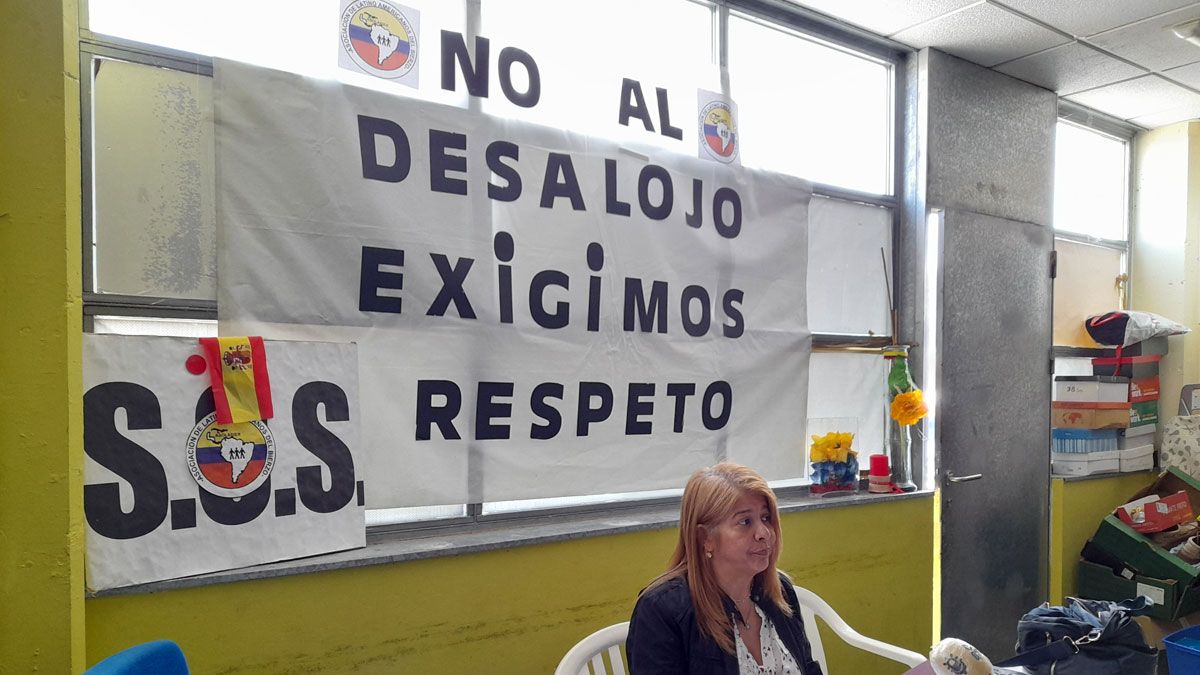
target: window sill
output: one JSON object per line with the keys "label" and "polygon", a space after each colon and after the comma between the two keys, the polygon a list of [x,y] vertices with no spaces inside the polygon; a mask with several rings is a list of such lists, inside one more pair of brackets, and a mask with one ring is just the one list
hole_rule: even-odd
{"label": "window sill", "polygon": [[[257,566],[86,593],[91,598],[158,592],[220,584],[404,562],[438,557],[478,553],[515,547],[675,527],[678,521],[678,503],[590,514],[542,516],[524,516],[462,526],[433,527],[405,532],[368,533],[366,547],[305,558],[269,563]],[[836,497],[817,497],[806,494],[784,495],[779,498],[780,511],[786,513],[933,497],[933,491],[920,491],[912,493],[877,495],[864,492]]]}
{"label": "window sill", "polygon": [[1155,468],[1155,469],[1130,472],[1107,472],[1087,475],[1085,476],[1069,476],[1051,475],[1051,478],[1070,483],[1109,478],[1115,478],[1136,475],[1144,476],[1148,478],[1155,477],[1160,473],[1161,469]]}

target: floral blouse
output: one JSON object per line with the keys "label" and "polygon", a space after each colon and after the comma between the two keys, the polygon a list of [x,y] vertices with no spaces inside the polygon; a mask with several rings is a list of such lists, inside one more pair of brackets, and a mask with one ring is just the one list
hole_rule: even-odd
{"label": "floral blouse", "polygon": [[762,621],[759,632],[762,666],[757,663],[747,648],[740,635],[739,624],[735,617],[733,623],[739,669],[739,675],[801,675],[802,671],[789,650],[779,637],[774,626],[756,604],[755,609]]}

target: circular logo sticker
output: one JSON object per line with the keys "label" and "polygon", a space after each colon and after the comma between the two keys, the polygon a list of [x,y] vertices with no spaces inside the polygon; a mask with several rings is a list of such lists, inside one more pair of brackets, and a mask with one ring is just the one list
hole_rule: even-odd
{"label": "circular logo sticker", "polygon": [[343,13],[340,24],[342,46],[358,66],[368,73],[383,78],[394,79],[402,77],[414,67],[417,61],[417,34],[409,20],[401,10],[384,0],[360,0],[350,4]]}
{"label": "circular logo sticker", "polygon": [[268,478],[275,461],[275,444],[269,428],[263,421],[258,420],[246,423],[217,424],[215,413],[211,413],[195,425],[188,438],[186,460],[192,476],[203,489],[218,496],[236,498],[253,492]]}
{"label": "circular logo sticker", "polygon": [[702,108],[700,118],[701,143],[710,156],[723,163],[730,163],[736,158],[738,150],[738,142],[734,118],[729,104],[722,101],[713,101]]}

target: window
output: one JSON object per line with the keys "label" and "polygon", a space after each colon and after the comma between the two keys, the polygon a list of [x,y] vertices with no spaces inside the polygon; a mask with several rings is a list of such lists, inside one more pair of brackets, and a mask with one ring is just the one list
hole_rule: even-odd
{"label": "window", "polygon": [[1083,325],[1085,317],[1125,307],[1129,253],[1128,226],[1129,139],[1060,118],[1056,128],[1054,198],[1054,220],[1057,275],[1054,284],[1054,345],[1095,348]]}
{"label": "window", "polygon": [[732,95],[739,106],[744,143],[743,160],[744,164],[796,175],[818,182],[874,194],[891,194],[893,155],[891,143],[894,75],[890,63],[831,45],[811,37],[740,14],[729,19],[729,65]]}
{"label": "window", "polygon": [[[368,87],[455,106],[479,105],[483,113],[695,156],[695,89],[722,91],[722,71],[739,110],[744,165],[804,177],[817,185],[810,209],[809,326],[823,351],[812,354],[808,419],[841,420],[858,430],[856,445],[863,457],[882,448],[886,415],[883,398],[886,367],[879,354],[841,349],[877,347],[891,340],[883,259],[890,260],[897,213],[895,130],[899,53],[860,42],[850,46],[835,32],[819,35],[799,31],[785,10],[766,18],[737,3],[680,0],[574,3],[516,0],[410,3],[420,9],[423,47],[436,55],[440,29],[464,32],[473,25],[493,42],[492,52],[515,45],[536,55],[542,81],[555,81],[536,108],[518,108],[499,95],[471,104],[460,81],[457,93],[441,89],[438,57],[421,60],[420,89],[405,88],[339,69],[328,36],[333,4],[261,3],[91,0],[86,7],[82,52],[86,166],[85,241],[85,328],[95,331],[174,335],[212,335],[217,307],[217,237],[214,204],[211,57],[222,57]],[[368,514],[368,524],[500,516],[543,508],[608,508],[633,501],[677,498],[679,489],[638,493],[380,510]],[[672,124],[687,129],[682,140],[646,131],[636,119],[628,130],[615,126],[622,78],[638,79],[658,128],[657,87],[670,91]],[[546,31],[544,26],[587,24],[587,31]],[[807,439],[799,437],[796,452],[807,450]]]}
{"label": "window", "polygon": [[1071,122],[1060,120],[1056,127],[1055,154],[1054,213],[1053,223],[1057,233],[1079,235],[1100,240],[1125,241],[1127,237],[1127,199],[1129,175],[1127,141]]}
{"label": "window", "polygon": [[[672,125],[686,128],[689,116],[686,104],[695,105],[695,88],[719,89],[719,78],[713,51],[714,6],[687,0],[659,0],[650,4],[636,0],[566,3],[554,0],[486,0],[481,3],[481,32],[500,45],[518,45],[536,57],[543,85],[542,98],[535,108],[520,108],[502,97],[490,97],[481,103],[484,113],[528,121],[584,134],[608,136],[638,144],[648,144],[680,151],[682,146],[692,151],[695,137],[685,132],[683,140],[662,135],[656,89],[665,88],[672,99],[668,111]],[[629,128],[617,127],[619,94],[624,77],[639,81],[657,133],[647,133],[641,121],[631,120]],[[546,30],[545,26],[565,26],[588,25],[588,30]],[[513,82],[517,90],[524,90],[525,82]],[[668,34],[662,26],[672,26]]]}
{"label": "window", "polygon": [[[299,4],[286,0],[261,0],[249,3],[226,0],[199,3],[188,0],[87,0],[86,26],[89,34],[103,35],[105,43],[129,41],[166,48],[160,52],[225,58],[316,77],[339,79],[369,88],[385,88],[389,85],[365,74],[357,74],[338,67],[335,46],[330,41],[330,17],[337,14],[337,3],[328,1]],[[466,2],[437,1],[419,3],[423,24],[461,32],[466,29]],[[466,106],[466,96],[462,91],[450,92],[438,88],[438,60],[430,59],[422,62],[419,80],[431,85],[407,91],[407,95],[451,105]],[[427,43],[436,43],[428,37],[436,33],[425,32]],[[321,45],[326,48],[309,48],[308,45]]]}

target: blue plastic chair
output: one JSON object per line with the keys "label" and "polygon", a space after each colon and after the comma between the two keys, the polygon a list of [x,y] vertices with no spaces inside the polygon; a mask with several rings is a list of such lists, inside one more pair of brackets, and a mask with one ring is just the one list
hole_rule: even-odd
{"label": "blue plastic chair", "polygon": [[167,640],[157,640],[128,648],[101,661],[85,671],[85,675],[188,675],[189,671],[183,652],[174,642]]}

